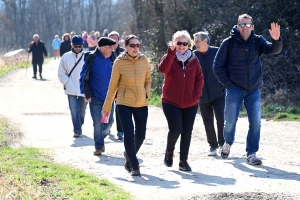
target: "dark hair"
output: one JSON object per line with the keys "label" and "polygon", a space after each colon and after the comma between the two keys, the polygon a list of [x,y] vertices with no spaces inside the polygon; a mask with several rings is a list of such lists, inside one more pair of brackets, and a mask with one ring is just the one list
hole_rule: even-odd
{"label": "dark hair", "polygon": [[241,14],[243,15],[239,15],[237,23],[241,22],[239,20],[242,18],[251,19],[251,23],[253,24],[253,19],[250,15],[246,14]]}
{"label": "dark hair", "polygon": [[129,41],[132,39],[137,39],[138,40],[140,39],[136,36],[132,34],[130,35],[128,35],[125,39],[125,46],[128,46],[129,45]]}

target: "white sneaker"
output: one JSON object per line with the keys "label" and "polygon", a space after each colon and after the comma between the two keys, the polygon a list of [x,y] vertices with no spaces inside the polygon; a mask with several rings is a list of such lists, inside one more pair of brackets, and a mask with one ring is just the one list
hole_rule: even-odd
{"label": "white sneaker", "polygon": [[221,157],[225,159],[226,158],[229,156],[230,150],[231,145],[230,145],[225,142],[221,150]]}
{"label": "white sneaker", "polygon": [[210,148],[208,155],[209,156],[216,156],[217,154],[217,149],[215,148]]}

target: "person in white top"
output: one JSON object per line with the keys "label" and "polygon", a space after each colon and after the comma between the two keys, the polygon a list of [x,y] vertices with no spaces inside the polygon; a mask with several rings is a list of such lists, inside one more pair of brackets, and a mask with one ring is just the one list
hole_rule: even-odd
{"label": "person in white top", "polygon": [[84,64],[83,41],[82,36],[76,35],[72,38],[71,45],[71,51],[64,54],[61,58],[58,70],[58,76],[59,80],[64,86],[65,93],[68,97],[69,106],[74,130],[74,138],[80,137],[82,134],[82,126],[84,122],[85,113],[86,107],[86,103],[84,99],[84,95],[80,93],[80,82],[79,84],[80,73]]}

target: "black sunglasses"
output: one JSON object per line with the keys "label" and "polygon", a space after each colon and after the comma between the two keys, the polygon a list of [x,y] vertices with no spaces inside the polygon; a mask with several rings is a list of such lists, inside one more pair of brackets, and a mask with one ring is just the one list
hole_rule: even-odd
{"label": "black sunglasses", "polygon": [[141,44],[129,44],[128,46],[132,48],[136,48],[134,47],[140,48],[141,46]]}
{"label": "black sunglasses", "polygon": [[248,28],[250,28],[252,25],[252,23],[239,23],[239,25],[238,23],[239,27],[244,28],[246,26]]}
{"label": "black sunglasses", "polygon": [[188,42],[183,42],[179,41],[178,40],[177,45],[181,46],[179,45],[187,46],[188,44]]}
{"label": "black sunglasses", "polygon": [[82,45],[78,45],[77,47],[77,45],[73,45],[73,48],[82,48],[83,46]]}

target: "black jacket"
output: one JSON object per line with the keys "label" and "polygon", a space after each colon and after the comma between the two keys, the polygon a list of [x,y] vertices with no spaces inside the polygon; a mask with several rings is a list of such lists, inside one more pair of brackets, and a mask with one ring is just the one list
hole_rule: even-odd
{"label": "black jacket", "polygon": [[117,49],[114,50],[114,51],[116,55],[117,56],[118,56],[123,52],[126,50],[118,45]]}
{"label": "black jacket", "polygon": [[60,46],[60,56],[61,56],[65,53],[71,51],[71,41],[70,40],[66,40],[62,42]]}
{"label": "black jacket", "polygon": [[223,87],[214,74],[212,68],[214,59],[216,54],[218,50],[218,47],[216,47],[210,46],[207,51],[204,55],[200,52],[197,50],[194,51],[194,53],[197,57],[199,61],[202,68],[202,72],[204,77],[204,86],[202,90],[202,95],[200,99],[200,103],[206,103],[211,102],[222,96],[226,95],[225,94],[224,90],[222,90],[222,86]]}
{"label": "black jacket", "polygon": [[265,54],[269,55],[276,54],[280,53],[282,49],[282,42],[281,37],[278,41],[268,42],[263,36],[258,36],[252,31],[249,39],[245,41],[241,38],[236,26],[236,24],[231,31],[231,37],[233,37],[234,41],[230,55],[227,55],[228,37],[223,41],[216,55],[213,65],[213,69],[214,73],[218,79],[227,89],[233,84],[237,85],[247,91],[252,91],[260,88],[263,83],[262,79],[263,77],[262,66],[260,58],[258,54],[257,48],[255,44],[255,38],[259,37],[259,42],[260,50],[261,54]]}
{"label": "black jacket", "polygon": [[33,41],[30,43],[28,52],[32,52],[32,63],[35,62],[43,62],[44,59],[44,55],[47,56],[47,51],[45,47],[45,45],[43,41],[39,40],[38,43],[36,43]]}

